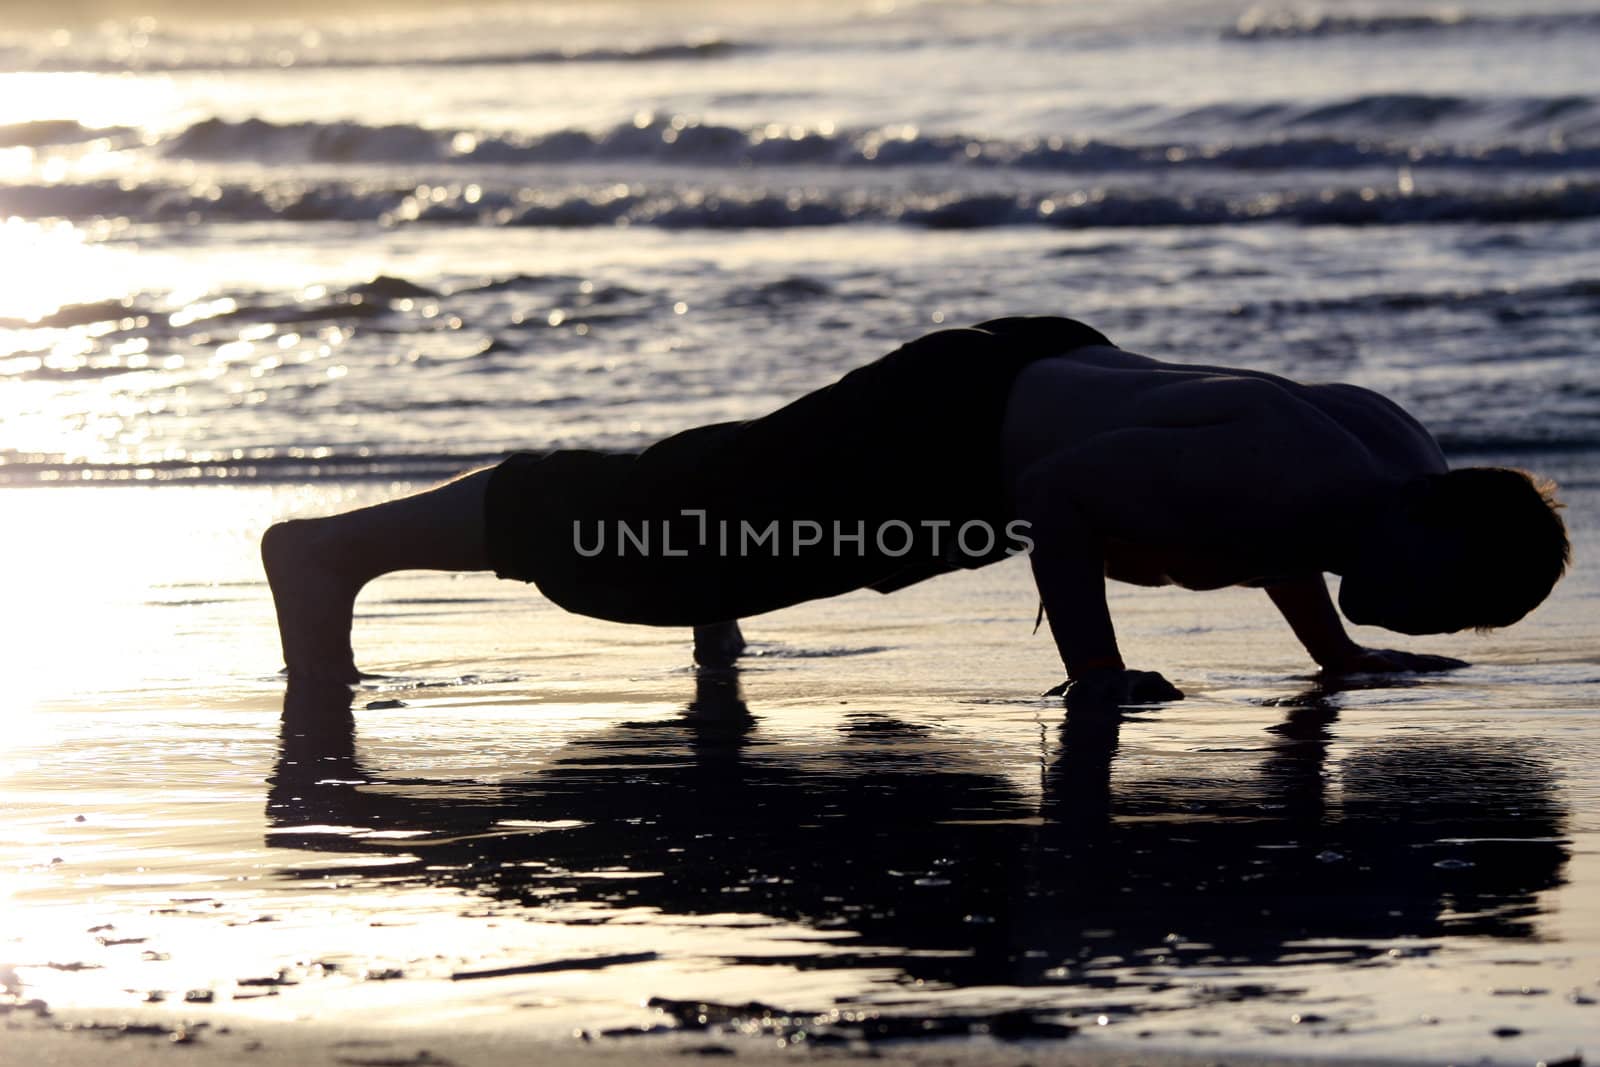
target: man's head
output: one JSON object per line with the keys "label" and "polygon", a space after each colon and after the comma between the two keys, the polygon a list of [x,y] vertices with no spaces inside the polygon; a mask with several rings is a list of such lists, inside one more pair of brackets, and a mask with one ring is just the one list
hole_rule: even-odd
{"label": "man's head", "polygon": [[1517,469],[1477,467],[1419,478],[1400,489],[1375,515],[1342,579],[1339,598],[1341,609],[1350,620],[1412,634],[1451,632],[1468,628],[1488,629],[1514,624],[1547,596],[1570,562],[1570,547],[1553,486]]}

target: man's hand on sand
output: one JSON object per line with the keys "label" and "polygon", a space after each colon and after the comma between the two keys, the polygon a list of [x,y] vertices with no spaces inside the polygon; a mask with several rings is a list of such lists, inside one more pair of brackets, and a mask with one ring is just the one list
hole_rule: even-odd
{"label": "man's hand on sand", "polygon": [[1109,708],[1180,700],[1185,695],[1157,672],[1120,669],[1105,669],[1090,671],[1049,691],[1046,695],[1062,695],[1068,709]]}
{"label": "man's hand on sand", "polygon": [[1324,673],[1332,674],[1435,672],[1457,669],[1470,665],[1465,661],[1445,656],[1411,653],[1395,650],[1372,649],[1356,647],[1348,654],[1331,663],[1323,664]]}

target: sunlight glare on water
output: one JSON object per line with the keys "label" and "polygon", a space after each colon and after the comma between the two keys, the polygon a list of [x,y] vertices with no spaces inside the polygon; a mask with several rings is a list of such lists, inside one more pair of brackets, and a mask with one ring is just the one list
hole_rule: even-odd
{"label": "sunlight glare on water", "polygon": [[[68,221],[34,222],[10,217],[0,221],[0,324],[10,319],[24,327],[64,305],[119,299],[144,287],[150,270],[159,270],[160,255],[150,262],[130,247],[107,246]],[[17,347],[20,339],[13,329],[0,328],[0,352]]]}
{"label": "sunlight glare on water", "polygon": [[[97,707],[139,697],[142,687],[183,686],[188,678],[234,671],[242,662],[253,662],[260,675],[268,678],[278,665],[267,615],[260,615],[254,628],[231,634],[197,632],[196,613],[222,608],[264,587],[251,545],[277,504],[271,492],[244,494],[219,525],[216,493],[198,487],[110,489],[105,497],[26,489],[5,493],[6,521],[0,525],[0,566],[5,569],[9,610],[0,614],[0,645],[8,662],[26,667],[12,672],[8,686],[8,743],[27,735],[32,712],[51,704]],[[300,494],[311,509],[328,496],[313,490]],[[67,694],[97,694],[80,703]]]}
{"label": "sunlight glare on water", "polygon": [[39,120],[70,118],[92,129],[111,127],[166,127],[179,120],[181,113],[181,97],[169,80],[130,77],[114,73],[69,72],[0,72],[0,125],[13,125]]}

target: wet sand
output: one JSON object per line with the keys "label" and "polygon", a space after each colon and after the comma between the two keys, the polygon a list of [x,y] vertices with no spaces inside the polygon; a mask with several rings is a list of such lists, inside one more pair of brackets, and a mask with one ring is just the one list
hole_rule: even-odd
{"label": "wet sand", "polygon": [[[1113,603],[1130,662],[1165,671],[1190,697],[1169,707],[1070,719],[1039,693],[1059,679],[1022,563],[946,578],[889,598],[860,594],[751,621],[754,654],[738,673],[695,673],[684,634],[572,619],[521,587],[480,576],[397,575],[370,588],[358,608],[357,658],[389,676],[356,692],[284,690],[252,538],[271,517],[358,502],[390,486],[6,490],[9,611],[5,644],[15,658],[0,775],[4,1062],[231,1058],[258,1042],[253,1062],[452,1063],[633,1061],[683,1054],[878,1056],[926,1061],[1121,1063],[1376,1060],[1560,1062],[1600,1030],[1600,728],[1594,579],[1585,567],[1600,491],[1556,456],[1527,464],[1564,478],[1580,566],[1537,615],[1507,633],[1392,642],[1474,661],[1453,675],[1322,685],[1258,593],[1116,589]],[[82,1023],[157,1027],[109,1042]]]}
{"label": "wet sand", "polygon": [[[540,1041],[509,1033],[484,1034],[455,1031],[396,1036],[390,1031],[354,1031],[301,1023],[181,1030],[166,1023],[148,1026],[149,1033],[120,1033],[110,1029],[67,1031],[57,1027],[7,1031],[7,1053],[17,1062],[123,1067],[164,1067],[172,1063],[248,1063],[258,1067],[463,1067],[537,1063],[560,1067],[595,1067],[652,1062],[734,1059],[738,1063],[778,1067],[802,1063],[856,1062],[866,1057],[858,1050],[777,1047],[773,1044],[678,1035],[654,1038],[648,1046]],[[1066,1044],[1009,1044],[977,1039],[960,1042],[907,1042],[871,1049],[867,1057],[883,1067],[945,1065],[952,1067],[997,1067],[1022,1063],[1048,1067],[1217,1067],[1220,1061],[1241,1067],[1360,1067],[1419,1062],[1413,1059],[1231,1054],[1223,1061],[1213,1054],[1118,1047],[1086,1047]]]}

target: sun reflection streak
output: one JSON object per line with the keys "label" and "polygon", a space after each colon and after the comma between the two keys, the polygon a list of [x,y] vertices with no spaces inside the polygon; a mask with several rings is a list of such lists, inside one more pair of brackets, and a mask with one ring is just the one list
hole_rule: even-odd
{"label": "sun reflection streak", "polygon": [[[156,663],[202,676],[233,672],[239,664],[227,646],[245,634],[223,641],[200,642],[191,636],[195,614],[223,609],[261,580],[252,545],[275,507],[271,491],[241,492],[202,486],[81,490],[11,488],[0,491],[7,521],[0,525],[0,572],[7,590],[7,610],[0,614],[0,656],[22,668],[8,674],[8,726],[0,746],[0,770],[8,753],[26,746],[31,724],[43,721],[30,712],[47,703],[87,699],[98,707],[115,698],[107,695],[130,687],[186,684],[190,676],[161,678],[151,674]],[[250,635],[254,653],[245,660],[270,671],[277,655],[263,614],[261,632]]]}
{"label": "sun reflection streak", "polygon": [[35,321],[66,304],[126,298],[133,290],[140,272],[133,269],[133,252],[92,242],[86,232],[68,222],[32,222],[10,217],[0,223],[0,321],[11,320],[19,324]]}
{"label": "sun reflection streak", "polygon": [[182,96],[170,78],[85,72],[14,72],[0,74],[0,124],[16,124],[45,119],[70,118],[89,128],[124,126],[165,128],[183,121]]}

